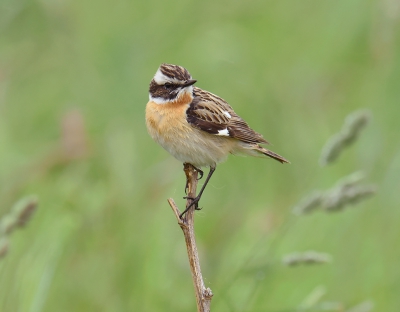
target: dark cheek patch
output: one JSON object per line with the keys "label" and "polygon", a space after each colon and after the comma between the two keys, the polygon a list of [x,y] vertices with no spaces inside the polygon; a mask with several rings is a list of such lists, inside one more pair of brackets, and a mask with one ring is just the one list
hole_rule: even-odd
{"label": "dark cheek patch", "polygon": [[149,92],[153,98],[161,98],[165,100],[174,100],[179,92],[179,88],[178,87],[166,89],[163,85],[159,85],[153,81],[150,84]]}

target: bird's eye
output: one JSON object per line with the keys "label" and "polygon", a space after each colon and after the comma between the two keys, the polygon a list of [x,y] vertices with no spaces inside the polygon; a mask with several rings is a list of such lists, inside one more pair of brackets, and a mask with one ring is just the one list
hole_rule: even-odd
{"label": "bird's eye", "polygon": [[173,85],[170,83],[165,83],[164,86],[166,89],[171,89]]}

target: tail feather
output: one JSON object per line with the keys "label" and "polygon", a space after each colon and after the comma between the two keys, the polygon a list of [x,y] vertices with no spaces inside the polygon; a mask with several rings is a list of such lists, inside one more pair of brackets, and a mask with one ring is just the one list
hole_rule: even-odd
{"label": "tail feather", "polygon": [[255,157],[262,157],[267,156],[276,160],[282,163],[291,163],[283,157],[269,150],[264,148],[258,144],[253,144],[245,142],[239,142],[239,144],[235,146],[237,147],[230,153],[241,155],[249,155]]}
{"label": "tail feather", "polygon": [[255,147],[255,151],[256,150],[267,156],[268,156],[282,163],[291,163],[283,157],[278,154],[275,153],[258,145]]}

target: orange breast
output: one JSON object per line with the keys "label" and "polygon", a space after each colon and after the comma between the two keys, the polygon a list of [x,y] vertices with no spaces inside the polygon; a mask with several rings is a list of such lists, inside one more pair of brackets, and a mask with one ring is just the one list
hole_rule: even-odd
{"label": "orange breast", "polygon": [[154,139],[154,135],[167,135],[172,132],[180,132],[189,126],[186,120],[186,111],[193,98],[190,94],[185,93],[174,101],[169,103],[163,104],[158,104],[152,101],[149,101],[146,108],[146,122],[150,133]]}

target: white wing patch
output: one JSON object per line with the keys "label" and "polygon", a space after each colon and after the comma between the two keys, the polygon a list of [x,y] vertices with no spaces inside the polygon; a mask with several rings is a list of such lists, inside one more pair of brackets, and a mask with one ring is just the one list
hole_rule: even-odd
{"label": "white wing patch", "polygon": [[217,135],[224,136],[229,136],[229,132],[227,128],[226,128],[222,130],[219,130]]}
{"label": "white wing patch", "polygon": [[229,118],[231,118],[232,117],[229,112],[225,111],[222,113]]}

